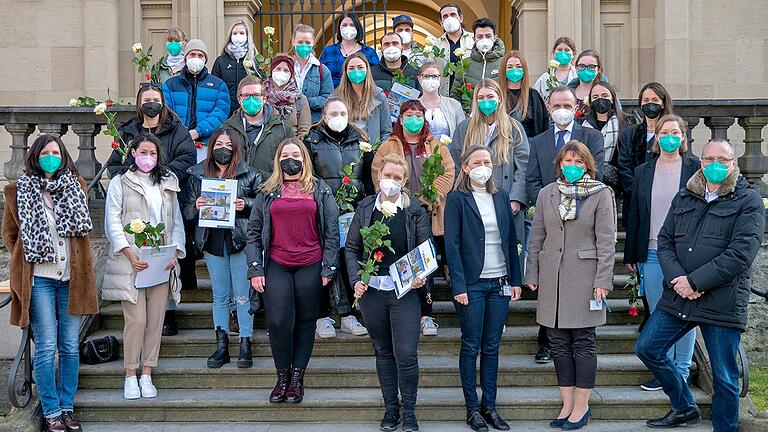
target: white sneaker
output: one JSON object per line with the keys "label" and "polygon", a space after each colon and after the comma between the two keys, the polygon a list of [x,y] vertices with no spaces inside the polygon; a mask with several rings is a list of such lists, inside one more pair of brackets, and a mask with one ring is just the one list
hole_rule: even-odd
{"label": "white sneaker", "polygon": [[129,400],[138,399],[142,396],[141,395],[138,383],[136,376],[126,377],[124,384],[124,398]]}
{"label": "white sneaker", "polygon": [[317,319],[316,326],[316,335],[321,338],[336,338],[336,332],[334,327],[335,321],[329,317]]}
{"label": "white sneaker", "polygon": [[347,333],[357,336],[367,335],[368,333],[367,329],[361,324],[359,322],[354,315],[348,315],[350,316],[342,317],[341,322],[340,330]]}
{"label": "white sneaker", "polygon": [[426,316],[421,317],[421,331],[424,336],[436,336],[438,332],[437,331],[439,325],[434,321],[432,317]]}
{"label": "white sneaker", "polygon": [[151,375],[142,375],[139,381],[139,384],[141,392],[141,396],[144,398],[153,398],[157,396],[157,388],[153,385]]}

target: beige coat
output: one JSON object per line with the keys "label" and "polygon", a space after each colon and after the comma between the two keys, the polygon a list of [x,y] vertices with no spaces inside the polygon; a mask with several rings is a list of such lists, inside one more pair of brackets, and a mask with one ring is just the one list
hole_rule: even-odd
{"label": "beige coat", "polygon": [[[138,290],[135,286],[136,273],[133,269],[127,256],[119,251],[128,245],[138,257],[139,251],[134,242],[133,236],[122,231],[121,226],[127,225],[134,219],[149,220],[149,209],[141,183],[134,172],[129,171],[113,178],[110,182],[122,182],[122,200],[116,199],[112,184],[108,193],[105,214],[105,230],[110,241],[111,253],[107,260],[105,274],[102,286],[102,299],[114,301],[128,301],[137,304]],[[177,196],[179,191],[178,180],[174,174],[163,178],[161,185],[163,200],[161,213],[166,227],[161,235],[162,244],[176,244],[180,253],[179,259],[184,257],[184,234]],[[178,278],[179,268],[177,263],[175,270],[177,277],[169,294],[177,304],[181,301]]]}
{"label": "beige coat", "polygon": [[538,285],[537,323],[550,328],[586,328],[605,324],[606,318],[605,308],[600,311],[590,311],[589,303],[593,296],[594,287],[612,290],[615,243],[614,201],[610,189],[605,189],[582,201],[577,219],[564,222],[560,218],[558,207],[561,197],[556,183],[552,183],[542,189],[538,197],[528,249],[525,283]]}
{"label": "beige coat", "polygon": [[[444,233],[444,210],[447,194],[451,191],[455,177],[455,164],[452,158],[448,147],[444,145],[440,145],[439,152],[443,159],[442,162],[446,172],[435,179],[435,184],[437,192],[437,202],[433,204],[419,197],[420,201],[428,207],[428,211],[431,215],[431,223],[433,235],[441,237]],[[385,155],[392,153],[405,157],[402,143],[396,136],[392,135],[388,140],[379,146],[374,157],[372,164],[372,178],[378,192],[378,176],[382,166],[382,160]],[[427,150],[427,154],[431,156],[435,146],[441,143],[434,137],[430,134],[425,145]]]}

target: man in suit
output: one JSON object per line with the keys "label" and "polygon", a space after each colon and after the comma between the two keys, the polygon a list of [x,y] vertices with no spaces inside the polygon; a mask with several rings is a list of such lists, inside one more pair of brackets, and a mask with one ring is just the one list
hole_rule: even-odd
{"label": "man in suit", "polygon": [[561,147],[566,143],[572,140],[580,141],[588,147],[598,168],[597,180],[602,180],[602,169],[604,162],[604,141],[601,133],[596,130],[582,127],[574,121],[577,100],[573,89],[566,86],[557,86],[550,94],[547,100],[547,108],[554,123],[548,130],[534,137],[531,145],[526,177],[526,185],[528,200],[535,204],[539,192],[543,187],[555,181],[557,177],[553,163],[556,155]]}
{"label": "man in suit", "polygon": [[[597,168],[597,180],[602,179],[602,169],[604,161],[604,142],[602,134],[595,129],[583,128],[574,121],[577,100],[574,90],[567,86],[558,86],[552,90],[547,100],[547,108],[554,123],[548,130],[534,137],[531,143],[526,175],[526,185],[527,197],[530,203],[535,203],[540,190],[545,186],[556,181],[558,177],[554,167],[554,161],[559,149],[572,140],[580,141],[588,147],[595,161]],[[540,363],[547,363],[551,361],[551,357],[548,338],[544,327],[540,326],[538,338],[539,349],[535,356],[535,362]]]}

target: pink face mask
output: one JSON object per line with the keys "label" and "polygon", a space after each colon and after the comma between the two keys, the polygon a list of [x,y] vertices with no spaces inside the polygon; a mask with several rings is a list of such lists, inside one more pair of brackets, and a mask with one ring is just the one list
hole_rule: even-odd
{"label": "pink face mask", "polygon": [[136,165],[142,172],[149,173],[155,167],[157,163],[157,159],[151,156],[147,155],[140,155],[135,157],[135,161]]}

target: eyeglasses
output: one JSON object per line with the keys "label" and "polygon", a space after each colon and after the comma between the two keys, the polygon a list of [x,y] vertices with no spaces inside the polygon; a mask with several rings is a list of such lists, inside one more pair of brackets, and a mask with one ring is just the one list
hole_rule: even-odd
{"label": "eyeglasses", "polygon": [[733,158],[717,157],[719,158],[709,157],[703,157],[701,160],[707,164],[711,164],[712,162],[716,161],[721,164],[726,164],[734,160]]}
{"label": "eyeglasses", "polygon": [[576,66],[576,69],[581,71],[582,70],[588,69],[594,71],[596,71],[597,70],[599,66],[597,65],[588,65],[580,64]]}
{"label": "eyeglasses", "polygon": [[150,82],[144,82],[139,85],[143,88],[162,88],[162,84],[158,83]]}

